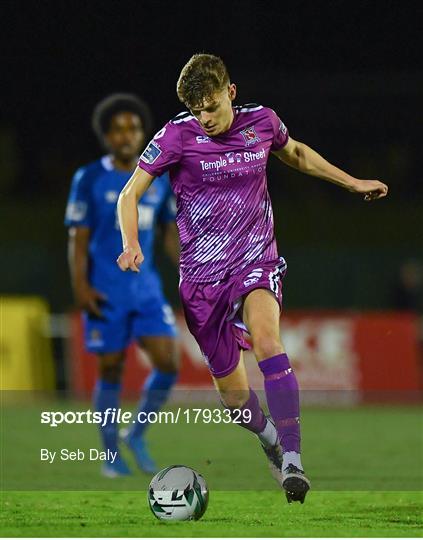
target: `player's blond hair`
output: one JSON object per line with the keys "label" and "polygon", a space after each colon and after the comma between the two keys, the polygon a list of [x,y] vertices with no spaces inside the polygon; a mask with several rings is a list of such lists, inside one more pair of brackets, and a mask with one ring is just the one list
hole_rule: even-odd
{"label": "player's blond hair", "polygon": [[230,84],[230,78],[226,67],[221,58],[210,54],[194,54],[182,69],[177,84],[177,93],[179,100],[189,108],[203,105],[204,100],[210,99],[215,94],[221,91]]}

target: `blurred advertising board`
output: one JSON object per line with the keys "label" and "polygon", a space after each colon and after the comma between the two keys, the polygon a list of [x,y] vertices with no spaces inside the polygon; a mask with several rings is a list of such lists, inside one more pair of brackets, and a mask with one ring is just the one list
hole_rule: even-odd
{"label": "blurred advertising board", "polygon": [[5,296],[0,298],[0,390],[22,390],[26,391],[53,390],[55,386],[55,371],[51,343],[48,334],[49,321],[50,315],[48,305],[43,299],[36,297]]}
{"label": "blurred advertising board", "polygon": [[[420,398],[423,394],[421,352],[418,333],[418,318],[411,313],[381,312],[364,313],[344,312],[292,311],[283,314],[281,321],[281,331],[282,339],[298,378],[303,395],[314,395],[314,401],[319,401],[319,395],[326,402],[330,399],[352,401],[368,400],[381,401],[412,401]],[[71,388],[74,394],[81,397],[89,397],[96,377],[96,361],[94,356],[84,351],[81,318],[77,313],[72,315],[70,348],[69,353]],[[212,383],[208,370],[197,345],[187,328],[182,314],[178,314],[181,346],[181,371],[178,384],[180,388],[212,388]],[[132,345],[128,350],[124,376],[123,389],[125,397],[134,397],[138,395],[144,379],[148,373],[150,366],[147,355]],[[263,389],[262,376],[251,352],[247,352],[245,356],[251,387]]]}

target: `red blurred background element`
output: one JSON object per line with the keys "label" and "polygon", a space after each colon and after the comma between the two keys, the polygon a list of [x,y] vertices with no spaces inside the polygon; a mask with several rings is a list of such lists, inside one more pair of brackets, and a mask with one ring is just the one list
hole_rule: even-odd
{"label": "red blurred background element", "polygon": [[[422,369],[418,335],[418,318],[410,313],[382,312],[364,313],[295,311],[284,315],[281,322],[281,334],[303,391],[337,394],[351,394],[355,401],[410,402],[422,399],[423,395]],[[76,312],[72,317],[72,337],[68,354],[72,392],[76,397],[87,398],[91,395],[96,376],[96,362],[94,356],[84,351],[81,318]],[[178,387],[182,389],[213,389],[210,376],[197,345],[187,329],[183,316],[179,314],[178,321],[181,334],[181,345],[182,361]],[[147,356],[134,346],[128,349],[123,384],[123,395],[127,398],[133,398],[138,395],[143,382],[150,369]],[[246,360],[252,386],[262,389],[261,375],[251,354],[246,352]]]}

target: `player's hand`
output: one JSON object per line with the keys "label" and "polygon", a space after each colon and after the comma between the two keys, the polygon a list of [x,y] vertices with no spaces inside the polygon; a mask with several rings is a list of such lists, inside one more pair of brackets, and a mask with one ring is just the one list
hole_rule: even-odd
{"label": "player's hand", "polygon": [[364,194],[364,201],[370,201],[385,197],[388,193],[388,186],[385,184],[377,180],[357,180],[353,187],[349,190],[356,193]]}
{"label": "player's hand", "polygon": [[130,247],[125,248],[117,260],[117,264],[122,271],[130,270],[134,272],[139,272],[139,268],[142,263],[145,260],[139,245],[138,246]]}
{"label": "player's hand", "polygon": [[99,306],[99,302],[107,300],[107,296],[93,288],[89,284],[85,283],[78,286],[75,292],[76,296],[76,300],[79,308],[83,309],[89,313],[98,317],[103,318],[103,314]]}

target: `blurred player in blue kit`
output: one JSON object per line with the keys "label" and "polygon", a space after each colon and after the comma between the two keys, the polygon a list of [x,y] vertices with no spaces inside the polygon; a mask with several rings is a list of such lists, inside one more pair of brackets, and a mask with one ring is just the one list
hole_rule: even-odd
{"label": "blurred player in blue kit", "polygon": [[[137,163],[139,155],[151,132],[151,114],[147,105],[133,94],[113,94],[96,105],[92,119],[93,130],[109,154],[77,170],[72,181],[66,212],[65,224],[69,229],[69,263],[75,299],[83,314],[86,349],[98,356],[99,373],[93,396],[95,410],[103,412],[108,408],[119,407],[122,371],[126,347],[134,340],[147,352],[154,366],[143,387],[138,412],[157,411],[166,400],[177,378],[178,362],[178,350],[174,315],[164,296],[160,279],[153,260],[155,232],[160,225],[164,250],[177,265],[179,257],[179,242],[175,220],[175,205],[167,174],[162,174],[140,200],[139,236],[144,248],[145,261],[140,273],[121,273],[115,262],[121,251],[121,238],[116,210],[118,196],[130,177]],[[145,472],[152,473],[156,471],[156,465],[148,451],[144,437],[147,424],[138,422],[125,432],[121,432],[122,440],[134,454],[138,466]],[[104,449],[116,453],[116,459],[105,464],[101,472],[106,476],[112,477],[130,474],[130,470],[119,452],[117,424],[110,422],[100,429]]]}

